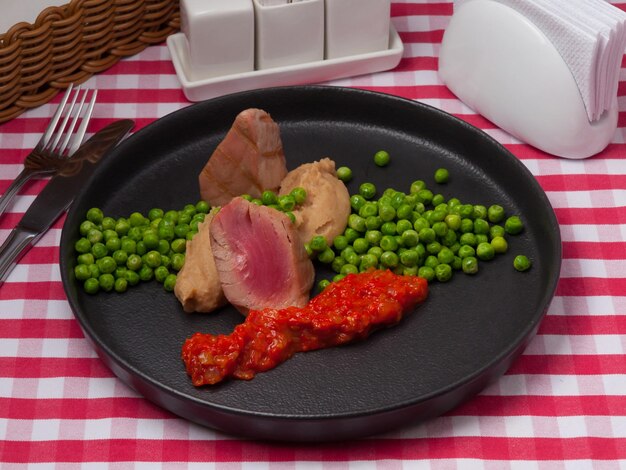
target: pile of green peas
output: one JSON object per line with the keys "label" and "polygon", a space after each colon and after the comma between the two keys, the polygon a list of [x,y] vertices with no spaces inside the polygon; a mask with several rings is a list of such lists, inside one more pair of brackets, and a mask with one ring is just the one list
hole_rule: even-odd
{"label": "pile of green peas", "polygon": [[79,225],[80,238],[75,242],[76,262],[74,273],[76,280],[82,283],[85,292],[92,294],[102,291],[124,293],[129,286],[137,285],[142,281],[157,280],[168,291],[174,291],[177,274],[184,265],[187,240],[191,240],[198,230],[198,224],[203,221],[210,208],[206,202],[200,201],[195,204],[187,204],[180,210],[151,209],[146,216],[139,212],[134,212],[128,217],[113,218],[105,215],[100,208],[94,207],[88,210],[84,221]]}
{"label": "pile of green peas", "polygon": [[[481,262],[485,262],[508,251],[507,236],[520,234],[525,229],[522,221],[518,215],[507,216],[503,207],[497,203],[489,206],[463,203],[457,198],[446,199],[443,195],[431,191],[423,180],[416,180],[410,186],[408,193],[387,187],[380,195],[375,185],[368,182],[361,184],[358,193],[350,196],[351,211],[345,231],[334,239],[330,245],[323,236],[315,236],[305,245],[309,254],[320,262],[329,266],[336,273],[331,281],[336,281],[351,273],[363,272],[371,268],[391,270],[398,274],[417,275],[431,281],[448,282],[456,271],[471,275],[478,273]],[[435,182],[442,184],[448,182],[449,172],[438,169],[435,175]],[[517,263],[515,269],[524,270],[529,269],[529,264]],[[331,280],[322,280],[319,286],[322,290]]]}
{"label": "pile of green peas", "polygon": [[255,198],[248,194],[243,194],[241,197],[255,204],[270,207],[286,214],[294,224],[296,219],[292,211],[306,200],[307,194],[306,190],[301,187],[295,187],[289,194],[279,195],[275,192],[271,190],[264,190],[260,198]]}

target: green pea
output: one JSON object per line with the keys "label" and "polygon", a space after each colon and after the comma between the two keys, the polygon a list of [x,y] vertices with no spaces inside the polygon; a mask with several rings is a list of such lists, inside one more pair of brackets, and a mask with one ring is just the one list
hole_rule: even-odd
{"label": "green pea", "polygon": [[466,233],[464,233],[460,236],[459,241],[462,245],[468,245],[473,247],[477,246],[476,234],[469,232]]}
{"label": "green pea", "polygon": [[100,289],[107,292],[111,291],[114,287],[115,279],[113,275],[109,273],[104,273],[106,274],[101,274],[98,280],[99,281]]}
{"label": "green pea", "polygon": [[473,246],[468,245],[464,244],[466,245],[461,245],[461,246],[458,251],[458,256],[462,258],[473,257],[476,255],[475,248],[474,250]]}
{"label": "green pea", "polygon": [[171,257],[170,265],[172,269],[176,271],[180,271],[184,265],[185,259],[185,255],[181,253],[174,253]]}
{"label": "green pea", "polygon": [[339,273],[343,265],[347,264],[345,260],[342,256],[335,256],[331,264],[331,268],[334,272]]}
{"label": "green pea", "polygon": [[145,265],[143,265],[138,271],[139,278],[143,281],[150,281],[154,276],[154,270],[151,268]]}
{"label": "green pea", "polygon": [[354,242],[355,239],[360,237],[361,233],[357,230],[351,227],[347,227],[344,232],[344,235],[349,244]]}
{"label": "green pea", "polygon": [[136,243],[136,252],[139,256],[143,256],[146,252],[147,254],[148,249],[146,245],[143,240],[141,240]]}
{"label": "green pea", "polygon": [[120,249],[121,247],[121,241],[120,239],[116,237],[117,238],[110,238],[106,241],[105,245],[107,249],[110,253],[114,252]]}
{"label": "green pea", "polygon": [[353,175],[352,171],[349,167],[345,166],[340,166],[342,167],[337,168],[336,173],[338,179],[344,182],[348,182],[352,179]]}
{"label": "green pea", "polygon": [[413,194],[419,193],[420,190],[426,189],[426,185],[424,181],[422,180],[417,180],[413,182],[412,182],[410,186],[410,193]]}
{"label": "green pea", "polygon": [[77,253],[81,253],[82,254],[91,252],[92,248],[92,244],[87,238],[83,237],[80,238],[80,239],[76,241],[74,246]]}
{"label": "green pea", "polygon": [[401,263],[405,266],[409,267],[417,265],[419,260],[419,256],[417,252],[410,249],[408,249],[399,254],[399,258]]}
{"label": "green pea", "polygon": [[418,232],[419,240],[425,244],[431,243],[436,240],[436,235],[435,231],[431,228],[423,228]]}
{"label": "green pea", "polygon": [[527,256],[523,255],[517,255],[514,259],[513,265],[516,270],[521,272],[526,271],[530,269],[532,264],[530,260]]}
{"label": "green pea", "polygon": [[93,207],[88,210],[86,214],[86,219],[97,225],[101,224],[102,221],[104,217],[102,210],[96,207]]}
{"label": "green pea", "polygon": [[370,245],[375,246],[379,245],[380,242],[383,236],[381,231],[377,230],[368,230],[365,234],[365,239],[368,243]]}
{"label": "green pea", "polygon": [[99,242],[103,241],[103,233],[99,230],[95,228],[93,229],[92,229],[88,232],[87,237],[88,240],[92,245]]}
{"label": "green pea", "polygon": [[344,274],[337,274],[332,278],[332,282],[337,282],[343,279],[346,275]]}
{"label": "green pea", "polygon": [[367,201],[363,196],[359,194],[355,194],[350,197],[350,201],[351,207],[354,211],[358,213],[358,212],[361,208]]}
{"label": "green pea", "polygon": [[408,247],[412,247],[416,246],[419,242],[419,236],[418,232],[412,229],[408,229],[408,230],[403,231],[401,235],[404,246]]}
{"label": "green pea", "polygon": [[152,268],[156,268],[161,265],[162,260],[162,256],[159,252],[155,250],[151,250],[145,254],[144,258],[142,258],[142,262],[146,265]]}
{"label": "green pea", "polygon": [[121,218],[117,220],[114,230],[117,232],[119,237],[126,235],[130,229],[131,228],[129,223],[125,218]]}
{"label": "green pea", "polygon": [[495,254],[494,248],[491,244],[486,242],[483,242],[477,245],[476,254],[479,260],[490,260],[494,258]]}
{"label": "green pea", "polygon": [[94,264],[88,265],[91,275],[92,278],[99,278],[100,274],[101,274],[99,269],[95,263]]}
{"label": "green pea", "polygon": [[359,209],[358,213],[360,216],[365,218],[378,215],[379,209],[378,210],[378,205],[370,201],[368,201]]}
{"label": "green pea", "polygon": [[[154,278],[157,282],[162,283],[164,282],[166,278],[169,274],[169,270],[164,266],[159,266],[154,269],[153,274],[154,274]],[[141,277],[141,272],[140,275]]]}
{"label": "green pea", "polygon": [[377,151],[374,155],[374,161],[377,166],[382,167],[386,166],[389,164],[390,160],[390,155],[387,151],[383,150],[379,150],[381,151]]}
{"label": "green pea", "polygon": [[123,278],[116,278],[114,284],[114,290],[119,293],[122,293],[126,291],[128,286],[128,282],[127,279]]}
{"label": "green pea", "polygon": [[346,275],[351,274],[357,274],[359,271],[356,265],[352,264],[346,264],[340,269],[340,274]]}
{"label": "green pea", "polygon": [[487,220],[479,218],[479,219],[474,220],[474,233],[477,234],[488,234],[490,228],[489,223]]}
{"label": "green pea", "polygon": [[91,277],[91,272],[89,266],[90,265],[83,264],[79,264],[75,266],[74,271],[75,276],[78,281],[85,281]]}
{"label": "green pea", "polygon": [[435,272],[433,268],[428,266],[423,266],[418,269],[418,276],[423,278],[427,280],[429,282],[433,281],[435,278]]}
{"label": "green pea", "polygon": [[357,214],[350,214],[348,218],[348,226],[354,230],[358,232],[364,233],[367,229],[365,219]]}
{"label": "green pea", "polygon": [[353,247],[350,246],[343,250],[342,249],[341,255],[346,262],[346,264],[358,265],[360,261],[360,256],[355,252]]}
{"label": "green pea", "polygon": [[451,264],[454,260],[455,255],[454,254],[449,248],[445,247],[444,247],[437,253],[437,257],[440,263],[445,264]]}
{"label": "green pea", "polygon": [[99,242],[92,245],[91,252],[93,254],[94,258],[99,259],[107,255],[108,251],[106,247],[103,243]]}
{"label": "green pea", "polygon": [[381,238],[379,245],[383,251],[396,251],[398,248],[398,243],[396,238],[392,235],[383,235]]}
{"label": "green pea", "polygon": [[77,260],[78,264],[88,265],[93,264],[95,263],[95,259],[92,253],[90,252],[86,252],[88,253],[83,253],[79,255],[78,254]]}
{"label": "green pea", "polygon": [[376,268],[378,264],[378,259],[375,255],[371,254],[364,254],[361,258],[359,266],[359,271],[362,272],[366,271],[371,268]]}
{"label": "green pea", "polygon": [[382,219],[377,215],[375,216],[370,216],[365,219],[366,227],[367,230],[376,230],[380,229],[383,223]]}
{"label": "green pea", "polygon": [[490,227],[490,231],[489,234],[492,239],[498,236],[503,237],[506,235],[506,231],[502,225],[495,224]]}
{"label": "green pea", "polygon": [[307,196],[307,192],[304,188],[300,187],[295,187],[290,193],[290,194],[294,199],[297,205],[299,205],[305,202]]}
{"label": "green pea", "polygon": [[475,219],[486,219],[487,217],[487,210],[486,206],[482,205],[475,205],[473,206],[473,210],[472,217]]}
{"label": "green pea", "polygon": [[373,199],[375,197],[376,193],[376,187],[373,183],[367,182],[366,183],[362,183],[359,187],[359,193],[364,199],[369,200]]}
{"label": "green pea", "polygon": [[427,253],[434,255],[436,255],[441,251],[442,247],[441,243],[435,240],[433,242],[426,244],[426,249]]}
{"label": "green pea", "polygon": [[378,211],[379,215],[379,216],[383,222],[389,222],[395,219],[396,217],[396,211],[391,204],[385,204],[380,206]]}
{"label": "green pea", "polygon": [[318,235],[312,238],[309,244],[312,250],[317,252],[321,252],[323,251],[328,247],[326,238],[324,236]]}
{"label": "green pea", "polygon": [[170,246],[171,250],[175,253],[184,253],[186,250],[186,246],[187,240],[182,238],[176,238],[171,242]]}
{"label": "green pea", "polygon": [[85,292],[89,294],[95,294],[99,291],[100,287],[99,279],[91,277],[84,281],[83,287]]}
{"label": "green pea", "polygon": [[489,222],[494,223],[498,223],[504,220],[505,213],[504,209],[501,205],[495,204],[488,207],[487,216]]}
{"label": "green pea", "polygon": [[278,203],[282,211],[291,211],[295,208],[296,204],[295,198],[291,195],[284,195],[279,197]]}
{"label": "green pea", "polygon": [[128,282],[128,285],[133,286],[139,283],[140,279],[139,274],[135,271],[129,270],[127,269],[124,274],[125,277]]}
{"label": "green pea", "polygon": [[366,253],[370,246],[368,242],[365,238],[361,237],[355,240],[353,244],[354,251],[358,254],[361,254]]}
{"label": "green pea", "polygon": [[210,206],[206,201],[202,200],[201,200],[196,203],[195,207],[197,212],[200,213],[207,214],[210,210]]}
{"label": "green pea", "polygon": [[396,232],[398,235],[402,235],[405,231],[409,230],[413,230],[413,225],[410,220],[405,219],[401,219],[397,221],[396,226]]}
{"label": "green pea", "polygon": [[380,263],[384,266],[389,268],[393,268],[397,266],[399,262],[399,258],[397,254],[393,251],[384,251],[381,256],[380,259]]}
{"label": "green pea", "polygon": [[81,223],[79,227],[79,231],[82,236],[87,236],[90,230],[95,229],[97,229],[97,226],[93,222],[89,220],[86,220]]}
{"label": "green pea", "polygon": [[467,274],[476,274],[478,271],[478,261],[476,257],[471,256],[464,258],[462,261],[462,271]]}
{"label": "green pea", "polygon": [[117,266],[115,260],[110,256],[104,256],[96,261],[96,264],[101,273],[106,274],[110,274],[114,272]]}
{"label": "green pea", "polygon": [[443,263],[438,265],[434,268],[435,274],[436,279],[440,282],[445,282],[449,281],[452,277],[452,268],[449,264]]}
{"label": "green pea", "polygon": [[335,254],[331,247],[326,247],[323,251],[319,252],[317,259],[322,263],[327,264],[331,264],[335,257]]}
{"label": "green pea", "polygon": [[517,235],[523,231],[524,226],[519,216],[514,215],[506,219],[504,227],[506,233],[513,235]]}
{"label": "green pea", "polygon": [[340,252],[348,246],[348,241],[345,235],[339,235],[335,237],[333,241],[333,245],[336,250]]}
{"label": "green pea", "polygon": [[502,254],[507,252],[508,248],[508,243],[504,237],[498,236],[493,238],[490,242],[496,254]]}
{"label": "green pea", "polygon": [[434,179],[436,183],[441,184],[447,183],[449,180],[449,172],[447,169],[443,168],[439,168],[435,171],[434,175]]}
{"label": "green pea", "polygon": [[383,234],[384,235],[394,235],[397,233],[396,228],[396,223],[394,222],[386,222],[384,223],[383,223],[380,229],[380,230]]}
{"label": "green pea", "polygon": [[129,255],[127,259],[126,266],[129,269],[133,271],[138,271],[142,268],[143,262],[141,256],[139,256],[139,255],[134,253]]}
{"label": "green pea", "polygon": [[265,205],[277,204],[278,202],[278,197],[275,192],[270,190],[267,190],[262,193],[261,198],[262,203]]}
{"label": "green pea", "polygon": [[330,286],[330,281],[327,279],[323,279],[319,281],[318,285],[318,289],[321,291],[323,291],[329,284]]}

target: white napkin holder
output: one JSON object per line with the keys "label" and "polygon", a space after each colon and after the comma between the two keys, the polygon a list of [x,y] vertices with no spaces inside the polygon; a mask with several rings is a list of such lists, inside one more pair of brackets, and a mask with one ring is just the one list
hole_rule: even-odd
{"label": "white napkin holder", "polygon": [[444,34],[439,57],[439,74],[446,86],[466,105],[518,139],[550,154],[571,159],[583,159],[602,151],[611,141],[616,131],[618,114],[616,96],[612,107],[597,120],[590,122],[577,84],[570,70],[554,46],[539,28],[517,11],[493,0],[469,0],[458,5]]}

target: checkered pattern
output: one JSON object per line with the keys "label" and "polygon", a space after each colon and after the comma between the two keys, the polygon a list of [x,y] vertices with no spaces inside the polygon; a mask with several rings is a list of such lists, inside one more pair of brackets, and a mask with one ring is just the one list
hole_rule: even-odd
{"label": "checkered pattern", "polygon": [[[392,1],[392,18],[406,46],[404,58],[396,70],[331,83],[391,93],[432,105],[482,128],[510,149],[534,174],[553,204],[561,227],[564,258],[557,294],[532,344],[506,374],[474,399],[442,417],[360,441],[316,446],[270,445],[237,439],[187,422],[151,404],[124,385],[100,362],[74,320],[61,285],[57,254],[62,224],[60,220],[23,259],[0,290],[0,467],[10,469],[188,468],[230,470],[425,469],[626,469],[626,114],[620,112],[619,127],[612,144],[598,156],[582,162],[553,158],[512,138],[458,101],[437,77],[437,57],[442,36],[454,6],[446,0]],[[169,113],[188,106],[164,45],[156,45],[92,78],[88,84],[100,90],[94,129],[120,118],[133,118],[140,128]],[[0,192],[4,191],[18,173],[27,151],[36,143],[59,99],[0,126]],[[0,240],[3,240],[44,185],[44,181],[36,181],[25,186],[8,214],[0,219]],[[626,109],[626,82],[619,83],[620,109]]]}

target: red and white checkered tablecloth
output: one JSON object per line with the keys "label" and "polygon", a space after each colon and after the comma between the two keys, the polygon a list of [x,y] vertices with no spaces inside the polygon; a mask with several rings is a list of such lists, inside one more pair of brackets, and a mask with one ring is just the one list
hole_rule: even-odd
{"label": "red and white checkered tablecloth", "polygon": [[[452,2],[441,0],[392,1],[392,19],[405,45],[404,57],[396,70],[336,81],[330,84],[376,90],[430,104],[472,123],[500,141],[530,169],[548,195],[560,223],[563,245],[563,266],[556,296],[533,342],[502,378],[465,404],[443,416],[381,436],[352,442],[319,445],[269,444],[243,440],[192,424],[150,403],[122,383],[98,358],[72,315],[60,280],[58,250],[62,225],[61,219],[20,262],[0,290],[0,468],[5,469],[139,468],[266,469],[464,469],[626,469],[626,114],[621,111],[615,139],[600,155],[581,161],[555,158],[519,142],[462,104],[442,83],[437,74],[438,54],[442,36],[453,10]],[[100,90],[95,129],[115,119],[132,118],[140,128],[167,114],[189,105],[183,94],[165,45],[155,45],[91,79],[87,84]],[[24,156],[35,145],[59,99],[0,126],[0,193],[20,171]],[[0,241],[4,240],[46,182],[39,180],[25,186],[8,214],[0,219]],[[620,110],[626,110],[626,63],[619,89]],[[626,10],[626,2],[616,5]]]}

